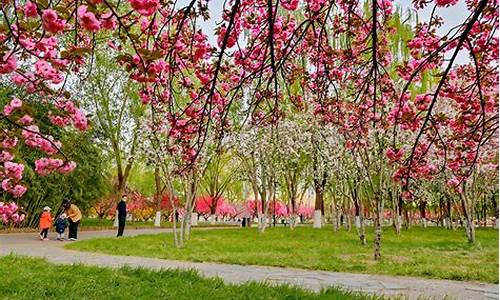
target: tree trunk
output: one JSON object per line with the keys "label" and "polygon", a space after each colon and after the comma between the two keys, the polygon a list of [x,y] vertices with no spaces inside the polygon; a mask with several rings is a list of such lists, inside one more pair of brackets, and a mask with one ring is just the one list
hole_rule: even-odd
{"label": "tree trunk", "polygon": [[261,212],[260,212],[258,216],[258,220],[259,224],[258,225],[259,232],[264,233],[267,226],[267,215]]}
{"label": "tree trunk", "polygon": [[454,229],[454,224],[452,220],[452,216],[451,201],[448,195],[446,198],[445,208],[446,210],[445,218],[447,225],[445,226],[449,229]]}
{"label": "tree trunk", "polygon": [[113,226],[115,228],[117,228],[119,224],[118,215],[118,210],[115,210],[115,216]]}
{"label": "tree trunk", "polygon": [[469,204],[464,191],[463,190],[460,194],[461,201],[462,207],[464,214],[466,226],[466,235],[469,243],[475,243],[475,230],[472,218],[473,214],[472,209]]}
{"label": "tree trunk", "polygon": [[355,203],[355,224],[358,234],[359,239],[362,245],[366,245],[366,239],[364,229],[364,222],[362,214],[362,206],[361,202],[358,201],[360,200],[356,200]]}
{"label": "tree trunk", "polygon": [[376,260],[380,260],[381,258],[381,243],[382,229],[383,205],[383,201],[377,191],[374,195],[375,199],[376,206],[375,225],[374,249],[374,259]]}
{"label": "tree trunk", "polygon": [[345,222],[346,229],[347,231],[351,231],[351,218],[349,213],[346,213],[345,216],[345,220],[346,224]]}
{"label": "tree trunk", "polygon": [[157,167],[156,165],[154,174],[155,176],[155,183],[156,191],[155,195],[156,205],[156,211],[154,225],[156,227],[160,227],[161,225],[161,210],[160,205],[161,207],[161,185],[160,170],[158,166]]}
{"label": "tree trunk", "polygon": [[402,197],[400,193],[399,192],[397,197],[393,197],[394,213],[394,218],[393,216],[394,221],[394,225],[395,231],[397,236],[399,236],[401,232],[402,212],[402,208],[403,202]]}
{"label": "tree trunk", "polygon": [[355,225],[358,235],[359,238],[362,245],[366,245],[366,239],[364,229],[364,222],[362,214],[362,203],[359,199],[358,196],[358,192],[356,187],[356,183],[355,183],[351,186],[351,193],[353,200],[355,211]]}
{"label": "tree trunk", "polygon": [[289,225],[291,230],[294,230],[296,226],[297,220],[298,217],[296,213],[292,213],[289,219]]}
{"label": "tree trunk", "polygon": [[296,210],[296,202],[295,195],[292,195],[290,200],[291,204],[291,212],[289,220],[289,225],[291,230],[294,230],[296,226],[297,217]]}
{"label": "tree trunk", "polygon": [[317,186],[315,189],[315,208],[313,224],[313,228],[321,228],[322,226],[322,218],[324,210],[324,201],[323,196],[324,192],[322,188]]}
{"label": "tree trunk", "polygon": [[404,221],[404,227],[407,231],[411,226],[411,220],[409,215],[409,211],[408,208],[403,207]]}
{"label": "tree trunk", "polygon": [[331,206],[331,210],[332,228],[334,232],[338,231],[339,227],[338,222],[337,209],[335,204],[334,202]]}
{"label": "tree trunk", "polygon": [[499,227],[499,210],[496,199],[496,195],[494,193],[492,197],[492,202],[495,213],[495,225],[494,225],[497,230]]}
{"label": "tree trunk", "polygon": [[421,223],[424,228],[427,227],[426,212],[426,204],[428,204],[424,201],[420,201],[419,206],[420,213],[420,217]]}
{"label": "tree trunk", "polygon": [[173,188],[172,183],[169,179],[166,180],[168,180],[166,184],[168,198],[172,212],[172,229],[174,240],[174,245],[177,249],[178,248],[180,247],[178,238],[177,225],[177,217],[176,219],[177,213],[177,209],[175,205],[174,198],[174,192]]}

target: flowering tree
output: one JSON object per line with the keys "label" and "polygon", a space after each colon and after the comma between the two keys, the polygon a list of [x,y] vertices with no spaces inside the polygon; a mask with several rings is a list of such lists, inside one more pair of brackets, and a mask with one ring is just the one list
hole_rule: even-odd
{"label": "flowering tree", "polygon": [[[220,205],[224,202],[223,195],[226,190],[233,180],[235,175],[235,160],[230,157],[221,151],[219,153],[215,153],[211,158],[202,174],[201,185],[203,189],[209,196],[205,198],[205,202],[208,206],[209,210],[209,215],[215,216]],[[215,218],[211,217],[211,222],[213,222]],[[221,204],[218,204],[220,200]]]}
{"label": "flowering tree", "polygon": [[[247,127],[235,138],[236,150],[241,162],[242,169],[246,178],[251,184],[254,196],[253,209],[250,209],[251,213],[255,211],[259,221],[259,231],[264,232],[267,225],[267,217],[269,204],[274,198],[276,194],[278,177],[277,170],[278,155],[275,132],[275,127],[265,126]],[[258,199],[261,203],[256,203]]]}
{"label": "flowering tree", "polygon": [[104,45],[98,45],[90,74],[84,78],[80,79],[81,90],[77,91],[77,95],[82,101],[82,106],[93,115],[94,127],[98,135],[98,139],[106,148],[111,150],[110,155],[114,162],[115,175],[114,184],[115,202],[119,200],[126,189],[128,180],[137,155],[138,131],[141,122],[140,118],[144,108],[137,100],[138,95],[133,82],[129,82],[125,71],[113,62],[110,54]]}
{"label": "flowering tree", "polygon": [[309,186],[308,181],[308,174],[307,169],[310,162],[310,153],[307,151],[311,149],[306,146],[310,143],[307,132],[307,121],[301,113],[295,115],[298,119],[286,119],[280,122],[277,128],[277,149],[278,153],[277,157],[280,175],[283,179],[283,184],[285,192],[290,208],[286,214],[289,218],[290,229],[294,229],[296,224],[298,204],[297,203],[303,196]]}
{"label": "flowering tree", "polygon": [[0,220],[1,222],[4,226],[9,224],[10,223],[18,223],[23,221],[25,217],[25,215],[21,213],[18,212],[18,206],[14,203],[13,202],[9,203],[0,202]]}
{"label": "flowering tree", "polygon": [[[175,174],[189,174],[193,180],[204,157],[203,152],[210,138],[222,139],[234,121],[231,115],[235,108],[245,111],[266,141],[273,141],[270,128],[275,128],[289,105],[303,106],[305,98],[314,112],[314,127],[324,124],[336,128],[359,164],[376,217],[375,260],[380,258],[381,217],[390,180],[397,182],[405,199],[409,200],[421,180],[427,180],[447,170],[453,173],[449,186],[459,189],[480,166],[497,161],[496,151],[488,155],[498,131],[498,0],[466,0],[467,13],[459,24],[443,34],[439,33],[444,22],[435,9],[457,5],[457,0],[414,0],[413,4],[416,11],[432,7],[430,18],[412,25],[413,31],[410,36],[393,34],[402,28],[391,1],[383,0],[360,1],[344,0],[225,1],[216,32],[217,41],[213,46],[199,25],[199,21],[210,17],[206,0],[193,0],[184,5],[176,1],[162,3],[158,0],[17,1],[9,0],[1,4],[0,55],[0,74],[19,87],[20,92],[3,108],[1,143],[4,151],[2,189],[16,197],[22,196],[27,188],[21,183],[23,170],[18,156],[14,159],[12,153],[21,143],[41,151],[35,169],[40,175],[71,172],[77,164],[69,160],[50,131],[38,127],[24,98],[27,93],[37,95],[38,101],[47,107],[47,116],[55,125],[85,130],[88,122],[72,92],[71,76],[84,76],[93,70],[90,62],[100,40],[105,39],[130,78],[140,84],[140,101],[150,108],[148,126],[158,150],[155,157],[166,182]],[[276,190],[276,177],[273,160],[261,159],[276,152],[261,145],[249,158],[254,162],[254,193],[263,202],[261,224],[265,224],[266,206]],[[321,209],[326,176],[319,163],[320,151],[313,153],[313,168],[318,210]],[[461,64],[457,59],[459,52],[467,53],[469,60]],[[427,86],[421,79],[434,78]],[[173,186],[164,182],[170,195]]]}
{"label": "flowering tree", "polygon": [[114,196],[106,196],[97,200],[92,207],[93,213],[94,211],[98,218],[102,219],[102,218],[111,216],[115,214],[116,206],[116,200]]}
{"label": "flowering tree", "polygon": [[[127,204],[127,208],[128,212],[132,215],[134,219],[144,221],[150,220],[154,215],[155,210],[154,209],[155,204],[153,200],[143,195],[136,191],[132,191],[134,192],[129,193],[129,200]],[[116,208],[116,203],[115,206]]]}

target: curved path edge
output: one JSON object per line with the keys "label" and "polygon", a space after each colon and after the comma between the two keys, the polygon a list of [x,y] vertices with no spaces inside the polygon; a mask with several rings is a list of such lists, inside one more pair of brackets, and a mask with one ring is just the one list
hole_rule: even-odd
{"label": "curved path edge", "polygon": [[[66,243],[55,241],[41,241],[36,238],[36,234],[9,234],[0,236],[0,255],[14,254],[46,258],[49,262],[59,264],[70,264],[79,263],[96,266],[117,268],[124,266],[148,268],[153,270],[168,269],[195,269],[203,276],[210,277],[219,277],[228,283],[240,283],[250,281],[265,282],[273,284],[290,284],[317,291],[323,288],[334,286],[349,290],[389,296],[403,296],[409,299],[417,299],[422,296],[434,299],[445,299],[499,299],[499,288],[498,284],[406,277],[349,273],[257,266],[250,266],[201,262],[202,263],[130,256],[120,256],[70,250],[61,247]],[[87,231],[79,233],[80,240],[98,237],[113,237],[117,232],[113,230]],[[170,229],[138,229],[126,231],[127,236],[170,232]],[[210,230],[210,228],[200,228],[194,230]]]}

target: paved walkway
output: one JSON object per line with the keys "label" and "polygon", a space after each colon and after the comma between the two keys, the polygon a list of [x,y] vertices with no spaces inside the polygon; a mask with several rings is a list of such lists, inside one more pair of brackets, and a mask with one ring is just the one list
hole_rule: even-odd
{"label": "paved walkway", "polygon": [[[400,277],[305,270],[285,268],[206,263],[200,263],[127,256],[119,256],[68,250],[61,247],[66,243],[53,240],[43,242],[37,239],[36,234],[0,234],[0,255],[6,255],[10,253],[39,257],[44,257],[51,262],[61,264],[81,263],[100,266],[115,267],[126,265],[134,267],[144,267],[154,269],[176,268],[185,269],[195,269],[205,276],[217,276],[230,283],[237,283],[249,281],[258,281],[274,283],[285,283],[297,285],[317,291],[323,287],[336,286],[352,290],[391,296],[398,295],[403,295],[411,299],[416,299],[420,296],[442,299],[446,296],[458,299],[498,299],[499,285],[470,282],[465,282],[446,280],[436,280],[407,277]],[[104,231],[89,231],[78,233],[81,240],[96,237],[115,237],[116,231],[106,230]],[[169,229],[139,229],[126,231],[127,236],[142,234],[169,232]]]}

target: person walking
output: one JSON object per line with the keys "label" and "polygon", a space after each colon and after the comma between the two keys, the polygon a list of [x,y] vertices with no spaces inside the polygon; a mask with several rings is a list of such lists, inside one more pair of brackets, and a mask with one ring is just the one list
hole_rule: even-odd
{"label": "person walking", "polygon": [[119,237],[123,236],[124,228],[125,228],[127,213],[127,207],[126,203],[127,199],[127,194],[123,194],[121,199],[117,206],[118,214],[118,230],[117,237]]}
{"label": "person walking", "polygon": [[41,214],[39,222],[39,226],[41,230],[40,235],[40,239],[43,240],[48,240],[48,231],[52,224],[53,218],[50,212],[51,208],[47,206],[45,206],[42,213]]}
{"label": "person walking", "polygon": [[69,223],[69,227],[68,240],[73,241],[77,240],[77,234],[79,223],[82,217],[81,211],[79,209],[76,205],[72,204],[70,200],[66,200],[63,202],[63,206]]}

